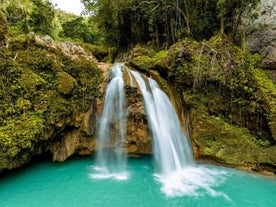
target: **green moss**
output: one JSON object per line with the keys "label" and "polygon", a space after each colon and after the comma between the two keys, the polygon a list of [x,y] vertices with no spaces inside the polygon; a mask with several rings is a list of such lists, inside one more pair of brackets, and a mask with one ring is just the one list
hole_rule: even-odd
{"label": "green moss", "polygon": [[31,150],[35,142],[37,142],[43,131],[44,127],[44,120],[42,115],[37,114],[29,112],[20,116],[15,120],[9,120],[5,122],[3,126],[0,127],[0,136],[1,156],[7,156],[12,158],[19,154],[20,151],[25,150]]}
{"label": "green moss", "polygon": [[157,53],[151,48],[142,47],[142,46],[138,44],[138,46],[137,44],[131,52],[131,56],[134,58],[140,56],[147,56],[151,57],[155,55]]}
{"label": "green moss", "polygon": [[[3,42],[1,41],[6,41],[8,37],[8,23],[5,15],[0,9],[0,41]],[[0,49],[1,47],[3,45],[0,45]]]}
{"label": "green moss", "polygon": [[131,65],[137,68],[142,71],[147,72],[149,72],[149,70],[157,70],[160,74],[162,77],[166,77],[168,72],[167,65],[166,66],[167,61],[168,51],[164,50],[163,50],[153,54],[151,52],[150,55],[148,53],[144,52],[142,53],[147,55],[138,55],[136,54],[134,58],[130,61]]}
{"label": "green moss", "polygon": [[260,69],[255,69],[257,70],[252,70],[252,74],[255,81],[258,86],[259,92],[259,94],[264,102],[264,106],[268,116],[269,124],[274,140],[276,141],[276,90],[275,86],[271,80],[268,77],[264,71]]}
{"label": "green moss", "polygon": [[152,60],[149,56],[145,56],[143,55],[141,56],[135,57],[132,61],[132,62],[135,66],[139,67],[139,69],[143,70],[148,71],[153,68],[154,68],[154,66]]}
{"label": "green moss", "polygon": [[[202,108],[201,109],[195,109],[191,111],[191,120],[193,131],[193,139],[197,146],[200,147],[200,156],[204,156],[211,157],[223,163],[232,165],[237,166],[247,166],[251,164],[266,163],[275,163],[276,159],[271,156],[271,150],[273,147],[264,148],[262,143],[250,134],[249,130],[245,128],[235,126],[228,123],[224,120],[222,118],[208,115],[207,110]],[[275,155],[275,152],[272,153]]]}
{"label": "green moss", "polygon": [[76,83],[76,80],[71,76],[67,73],[65,72],[58,72],[57,75],[58,88],[59,92],[61,92],[63,94],[69,94],[72,90],[74,87]]}
{"label": "green moss", "polygon": [[33,70],[27,69],[22,69],[25,71],[22,71],[21,76],[19,78],[18,82],[20,86],[26,90],[26,92],[28,91],[32,93],[35,93],[38,87],[44,84],[46,84],[46,81],[40,76],[32,71]]}

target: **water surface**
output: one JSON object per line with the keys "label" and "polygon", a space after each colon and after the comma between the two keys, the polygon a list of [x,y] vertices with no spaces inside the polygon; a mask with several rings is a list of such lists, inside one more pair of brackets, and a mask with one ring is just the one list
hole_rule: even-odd
{"label": "water surface", "polygon": [[[100,177],[95,177],[94,161],[90,158],[73,159],[62,163],[42,162],[7,176],[0,178],[0,207],[66,207],[91,207],[95,206],[106,207],[163,207],[180,206],[191,207],[246,207],[250,206],[259,207],[272,207],[276,205],[276,180],[250,174],[227,168],[209,165],[199,165],[177,173],[170,178],[166,180],[154,173],[154,168],[150,156],[142,159],[132,159],[128,160],[126,179],[120,179],[121,177],[112,176],[105,179]],[[174,191],[174,186],[182,187],[187,188],[180,191]],[[183,181],[179,183],[179,175]]]}

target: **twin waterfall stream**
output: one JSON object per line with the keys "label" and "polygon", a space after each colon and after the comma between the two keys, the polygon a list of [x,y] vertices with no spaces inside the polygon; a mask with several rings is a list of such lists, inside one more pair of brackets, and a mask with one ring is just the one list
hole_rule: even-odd
{"label": "twin waterfall stream", "polygon": [[162,184],[161,191],[169,196],[178,196],[195,192],[199,188],[203,188],[212,194],[218,194],[208,185],[212,184],[212,176],[217,173],[196,165],[193,160],[193,155],[190,143],[184,134],[176,112],[168,97],[158,86],[155,80],[145,77],[138,72],[130,70],[122,63],[117,63],[110,69],[110,80],[107,86],[104,105],[99,125],[98,136],[98,147],[96,157],[95,165],[91,174],[92,179],[105,179],[109,178],[121,180],[125,180],[130,177],[126,169],[127,163],[127,157],[126,153],[123,149],[125,144],[126,131],[127,111],[125,104],[125,97],[123,71],[127,70],[131,86],[135,80],[142,94],[150,130],[153,140],[153,156],[155,161],[156,171],[154,175],[157,181]]}

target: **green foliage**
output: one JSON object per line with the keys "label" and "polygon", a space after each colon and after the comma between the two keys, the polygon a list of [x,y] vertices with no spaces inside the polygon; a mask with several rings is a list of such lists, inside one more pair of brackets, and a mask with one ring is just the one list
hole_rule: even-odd
{"label": "green foliage", "polygon": [[65,22],[62,25],[63,32],[61,35],[61,36],[66,37],[77,40],[80,40],[84,42],[90,43],[94,43],[96,40],[96,38],[93,31],[91,31],[89,23],[82,17],[77,17],[73,19]]}
{"label": "green foliage", "polygon": [[9,32],[12,37],[17,35],[21,33],[25,33],[28,32],[29,28],[28,22],[33,6],[32,0],[19,0],[9,1],[1,0],[0,3],[0,7],[4,12],[7,18],[7,20],[9,24]]}
{"label": "green foliage", "polygon": [[[7,21],[9,25],[9,29],[10,37],[14,39],[21,35],[25,35],[30,32],[34,32],[41,35],[48,35],[55,39],[71,39],[76,41],[80,41],[94,43],[97,41],[100,36],[95,28],[93,21],[90,21],[90,19],[59,11],[55,10],[53,4],[48,0],[25,0],[21,1],[17,0],[13,1],[5,1],[1,0],[0,9],[3,10],[5,15],[0,16],[6,16]],[[6,28],[5,24],[2,25]]]}
{"label": "green foliage", "polygon": [[16,0],[14,1],[4,1],[0,7],[5,13],[10,27],[9,30],[10,35],[14,38],[21,34],[26,34],[32,31],[42,34],[46,34],[50,35],[55,38],[61,30],[61,27],[58,22],[56,16],[56,12],[53,7],[51,3],[47,0],[46,1],[42,0],[26,0],[20,1]]}
{"label": "green foliage", "polygon": [[33,28],[34,32],[41,34],[48,34],[52,36],[53,36],[52,30],[53,32],[54,28],[53,22],[55,14],[55,13],[54,9],[49,1],[33,0],[32,0],[34,4],[34,7],[30,17],[30,26]]}
{"label": "green foliage", "polygon": [[242,19],[241,19],[243,15],[247,15],[257,6],[260,1],[261,0],[242,0],[244,1],[236,0],[218,0],[216,4],[218,12],[218,17],[220,20],[220,25],[221,35],[225,32],[229,34],[236,35],[236,33],[240,24]]}
{"label": "green foliage", "polygon": [[42,35],[49,35],[56,39],[60,38],[64,38],[96,44],[102,44],[103,39],[106,45],[114,47],[127,47],[135,45],[139,43],[146,44],[159,48],[166,48],[172,44],[186,37],[189,37],[198,40],[208,39],[220,30],[224,33],[235,36],[243,15],[255,8],[259,0],[229,1],[231,0],[209,0],[205,1],[197,0],[190,0],[180,1],[176,0],[170,1],[163,0],[159,1],[148,1],[136,0],[138,1],[118,0],[114,1],[108,0],[84,0],[83,2],[86,8],[86,14],[92,15],[89,18],[81,17],[55,10],[49,0],[23,0],[7,1],[1,0],[1,8],[5,13],[10,26],[10,33],[13,38],[20,34],[26,34],[33,31]]}
{"label": "green foliage", "polygon": [[83,0],[87,13],[91,13],[95,16],[100,29],[104,35],[107,44],[117,47],[125,47],[139,43],[144,44],[149,44],[158,48],[165,48],[174,43],[186,37],[191,37],[199,40],[208,39],[220,30],[224,33],[236,35],[237,28],[241,21],[241,16],[253,9],[260,0],[233,1],[227,0],[190,0],[180,1],[176,0],[170,1],[163,0],[159,1],[145,1],[141,0],[133,1],[124,1],[98,0],[100,1]]}

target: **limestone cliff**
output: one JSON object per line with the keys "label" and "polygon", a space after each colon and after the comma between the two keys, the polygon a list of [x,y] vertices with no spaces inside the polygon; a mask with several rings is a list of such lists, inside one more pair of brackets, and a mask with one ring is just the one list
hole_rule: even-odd
{"label": "limestone cliff", "polygon": [[262,57],[262,61],[266,68],[276,69],[276,11],[276,0],[261,0],[259,7],[255,10],[253,12],[257,18],[252,20],[247,17],[244,18],[243,28],[246,32],[246,36],[247,44],[249,47],[251,52],[255,53],[259,53]]}

